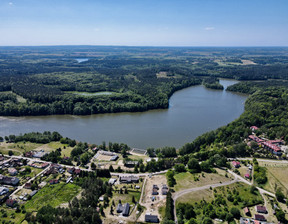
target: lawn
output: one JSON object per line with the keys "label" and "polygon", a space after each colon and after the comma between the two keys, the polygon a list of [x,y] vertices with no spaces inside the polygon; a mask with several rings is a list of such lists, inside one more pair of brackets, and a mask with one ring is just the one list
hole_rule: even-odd
{"label": "lawn", "polygon": [[51,185],[47,185],[42,189],[29,201],[25,204],[25,208],[27,212],[37,211],[38,210],[42,207],[49,204],[53,207],[56,207],[63,203],[68,202],[74,198],[79,192],[81,188],[78,186],[74,184],[68,183],[70,184],[61,183],[59,184]]}
{"label": "lawn", "polygon": [[176,190],[174,191],[179,191],[185,189],[203,186],[217,183],[221,182],[225,182],[231,180],[231,178],[229,174],[226,178],[224,173],[202,173],[192,174],[188,172],[184,173],[179,173],[174,176],[176,180],[176,184],[174,188]]}
{"label": "lawn", "polygon": [[[70,157],[72,149],[73,149],[73,147],[69,147],[68,144],[63,144],[59,142],[51,142],[47,144],[48,146],[49,147],[55,149],[53,150],[60,148],[61,148],[61,157],[67,156],[65,157]],[[65,145],[65,150],[64,148]]]}

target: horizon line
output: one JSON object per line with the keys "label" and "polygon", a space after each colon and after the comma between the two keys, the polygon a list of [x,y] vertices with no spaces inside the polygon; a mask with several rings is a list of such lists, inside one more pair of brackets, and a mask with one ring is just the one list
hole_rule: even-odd
{"label": "horizon line", "polygon": [[284,48],[288,47],[288,44],[287,46],[279,45],[255,45],[251,46],[247,45],[239,45],[241,46],[233,45],[226,45],[228,46],[222,45],[212,45],[204,46],[206,45],[201,46],[185,45],[181,46],[167,45],[96,45],[86,44],[88,45],[80,44],[81,45],[75,44],[62,45],[54,44],[56,45],[50,44],[52,45],[47,44],[49,45],[0,45],[0,49],[2,47],[59,47],[63,46],[62,47],[68,46],[66,47],[76,46],[81,47],[79,46],[96,47],[146,47],[157,48],[161,47],[170,48],[202,48],[200,47],[209,48],[225,48],[223,47],[234,48],[239,47],[239,48],[243,47],[244,48],[269,48],[273,47],[277,48],[277,47],[281,48],[285,47]]}

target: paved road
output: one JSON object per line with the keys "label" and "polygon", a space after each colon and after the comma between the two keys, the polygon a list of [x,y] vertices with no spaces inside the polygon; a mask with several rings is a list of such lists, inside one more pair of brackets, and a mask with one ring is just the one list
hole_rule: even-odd
{"label": "paved road", "polygon": [[[288,164],[288,160],[280,160],[266,159],[258,159],[257,157],[257,161],[266,162],[278,163],[283,164]],[[237,160],[253,160],[253,158],[234,158]],[[234,159],[230,158],[228,159],[232,160]]]}

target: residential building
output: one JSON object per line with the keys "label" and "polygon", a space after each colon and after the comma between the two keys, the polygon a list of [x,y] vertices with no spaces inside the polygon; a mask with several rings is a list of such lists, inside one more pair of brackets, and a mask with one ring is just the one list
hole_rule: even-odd
{"label": "residential building", "polygon": [[18,171],[14,168],[8,168],[8,171],[11,176],[13,176],[17,175]]}
{"label": "residential building", "polygon": [[1,196],[8,193],[9,191],[9,189],[5,187],[0,187],[0,196]]}
{"label": "residential building", "polygon": [[1,173],[0,175],[0,184],[15,185],[17,185],[19,183],[19,179],[17,177],[13,177],[3,176]]}
{"label": "residential building", "polygon": [[159,221],[158,216],[149,214],[145,214],[145,222],[155,223],[159,223]]}
{"label": "residential building", "polygon": [[138,165],[140,163],[137,161],[125,161],[124,166],[132,168],[136,166],[134,165]]}
{"label": "residential building", "polygon": [[138,183],[139,181],[139,177],[135,176],[123,176],[119,178],[121,184],[122,183]]}
{"label": "residential building", "polygon": [[267,210],[265,206],[256,206],[256,210],[258,213],[262,213],[267,214],[268,213]]}
{"label": "residential building", "polygon": [[239,168],[240,166],[240,162],[238,161],[233,161],[232,164],[235,168]]}
{"label": "residential building", "polygon": [[48,182],[52,185],[53,184],[58,184],[59,182],[59,180],[57,179],[53,179]]}
{"label": "residential building", "polygon": [[129,216],[130,207],[129,203],[126,203],[123,205],[120,203],[118,204],[116,209],[117,213],[122,213],[123,216]]}
{"label": "residential building", "polygon": [[262,221],[266,221],[266,219],[263,215],[257,214],[255,214],[254,218],[255,216],[255,220]]}
{"label": "residential building", "polygon": [[242,210],[244,210],[244,214],[247,216],[251,216],[251,213],[248,207],[246,207]]}
{"label": "residential building", "polygon": [[9,207],[14,207],[17,203],[17,201],[12,199],[7,199],[6,201],[6,205]]}

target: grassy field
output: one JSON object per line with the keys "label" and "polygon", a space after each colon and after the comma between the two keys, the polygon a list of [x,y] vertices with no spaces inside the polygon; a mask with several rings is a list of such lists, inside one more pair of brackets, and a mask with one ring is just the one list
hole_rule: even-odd
{"label": "grassy field", "polygon": [[7,155],[10,150],[15,154],[13,155],[21,155],[25,152],[26,152],[30,151],[41,146],[42,144],[27,142],[9,143],[3,142],[1,143],[0,144],[0,152]]}
{"label": "grassy field", "polygon": [[213,200],[213,194],[212,190],[208,189],[199,191],[196,192],[192,192],[184,195],[177,199],[176,204],[177,205],[179,203],[194,203],[199,201],[204,200],[208,202]]}
{"label": "grassy field", "polygon": [[216,183],[223,182],[231,180],[231,177],[228,173],[228,177],[225,177],[225,172],[221,171],[223,172],[215,173],[204,173],[192,174],[188,172],[184,173],[180,173],[175,175],[176,183],[175,188],[174,186],[175,191],[179,191],[181,190],[190,188],[203,186]]}
{"label": "grassy field", "polygon": [[[14,155],[21,155],[25,152],[27,152],[33,150],[39,151],[42,149],[48,152],[54,151],[56,149],[61,148],[61,155],[62,157],[66,156],[70,157],[71,152],[73,148],[68,146],[67,144],[62,144],[59,142],[51,142],[47,144],[43,144],[27,142],[9,143],[4,142],[0,143],[0,153],[2,153],[8,155],[9,150],[13,151]],[[64,148],[65,145],[65,150]]]}
{"label": "grassy field", "polygon": [[46,186],[38,192],[32,199],[25,204],[25,208],[27,212],[37,211],[37,210],[46,205],[49,204],[53,207],[56,207],[63,203],[70,201],[75,196],[79,193],[80,189],[80,187],[74,184],[69,184],[59,183],[61,184],[49,185]]}
{"label": "grassy field", "polygon": [[276,188],[280,187],[283,191],[287,197],[286,192],[288,192],[288,181],[287,176],[288,170],[288,166],[286,167],[266,167],[267,169],[268,182],[264,185],[264,189],[275,193],[276,189]]}

